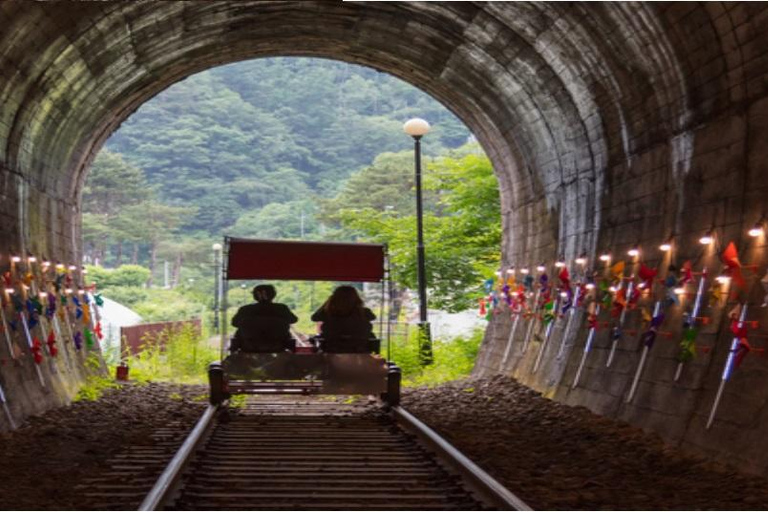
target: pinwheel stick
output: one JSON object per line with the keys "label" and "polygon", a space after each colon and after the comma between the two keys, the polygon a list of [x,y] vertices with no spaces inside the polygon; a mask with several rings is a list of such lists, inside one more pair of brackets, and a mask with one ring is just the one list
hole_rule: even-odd
{"label": "pinwheel stick", "polygon": [[509,354],[512,346],[514,337],[520,318],[523,315],[522,308],[517,313],[510,332],[505,350],[501,364],[501,369],[503,369],[508,359]]}
{"label": "pinwheel stick", "polygon": [[559,294],[554,303],[552,311],[554,316],[547,325],[545,332],[545,336],[538,353],[532,371],[535,374],[538,370],[544,354],[548,345],[554,326],[557,321],[557,313],[559,306]]}
{"label": "pinwheel stick", "polygon": [[[592,346],[597,328],[597,321],[595,321],[594,325],[590,328],[583,352],[574,380],[571,387],[573,389],[578,386],[585,363]],[[599,314],[601,306],[597,303],[594,314],[596,320]]]}
{"label": "pinwheel stick", "polygon": [[[621,338],[621,335],[613,337],[611,348],[606,363],[606,367],[610,367],[612,364],[619,339]],[[625,319],[627,311],[627,306],[623,307],[618,320],[616,328],[620,330],[623,326]],[[631,275],[627,290],[626,297],[628,301],[632,295],[634,287],[634,276]]]}
{"label": "pinwheel stick", "polygon": [[525,354],[528,348],[535,324],[535,319],[538,308],[538,302],[540,295],[540,290],[541,289],[537,290],[533,301],[532,314],[529,320],[528,330],[524,341],[522,349],[522,353]]}
{"label": "pinwheel stick", "polygon": [[16,429],[16,424],[12,416],[8,406],[6,397],[3,389],[0,384],[0,401],[2,404],[3,409],[9,422],[11,429]]}
{"label": "pinwheel stick", "polygon": [[561,341],[557,356],[558,360],[562,358],[568,337],[572,326],[573,318],[576,314],[578,307],[578,303],[580,296],[580,286],[577,285],[571,310],[570,310],[564,333],[561,339]]}
{"label": "pinwheel stick", "polygon": [[[736,334],[732,341],[730,349],[723,371],[720,383],[711,411],[706,426],[706,430],[710,429],[715,417],[726,383],[729,379],[732,372],[735,361],[735,357],[740,343],[740,336]],[[747,303],[744,303],[741,308],[737,326],[740,331],[744,326],[748,308]]]}
{"label": "pinwheel stick", "polygon": [[[650,348],[649,344],[644,344],[640,360],[628,395],[625,401],[627,403],[631,402],[635,394],[640,377],[644,368]],[[662,301],[658,300],[655,304],[653,314],[653,319],[655,319],[658,315],[660,311]],[[653,320],[651,321],[651,329],[653,329]]]}
{"label": "pinwheel stick", "polygon": [[[696,323],[700,308],[703,291],[706,279],[706,269],[701,274],[693,307],[690,320],[692,328]],[[674,378],[674,382],[678,382],[681,376],[684,365],[684,362],[678,362]]]}
{"label": "pinwheel stick", "polygon": [[2,326],[4,334],[5,339],[7,344],[10,356],[12,359],[16,359],[16,356],[11,338],[10,336],[9,329],[5,314],[4,307],[0,305],[0,318],[2,321]]}

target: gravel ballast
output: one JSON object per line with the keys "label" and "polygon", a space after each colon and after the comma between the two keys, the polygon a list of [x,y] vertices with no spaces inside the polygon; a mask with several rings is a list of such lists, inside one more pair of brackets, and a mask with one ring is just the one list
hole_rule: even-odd
{"label": "gravel ballast", "polygon": [[513,492],[535,509],[616,510],[696,509],[715,510],[768,509],[768,480],[743,474],[722,465],[682,454],[679,450],[664,445],[660,438],[624,423],[597,416],[585,408],[568,406],[553,401],[507,377],[496,377],[458,381],[431,388],[417,388],[404,391],[403,406],[431,426]]}
{"label": "gravel ballast", "polygon": [[[614,510],[696,509],[717,510],[768,509],[768,480],[740,473],[734,469],[683,454],[667,446],[658,437],[631,426],[593,414],[584,408],[567,406],[552,401],[506,377],[499,376],[482,379],[468,379],[435,387],[404,390],[403,406],[424,421],[535,509]],[[125,385],[92,402],[80,402],[29,419],[20,429],[0,435],[0,510],[74,510],[91,508],[80,486],[107,470],[111,458],[134,445],[146,444],[150,434],[173,423],[192,427],[206,406],[207,390],[201,386],[150,384],[142,386]]]}
{"label": "gravel ballast", "polygon": [[135,444],[145,443],[151,433],[169,423],[188,423],[191,429],[207,404],[207,389],[202,386],[185,386],[155,383],[144,385],[125,384],[118,389],[108,390],[99,400],[75,402],[70,406],[51,410],[42,415],[29,418],[19,429],[0,435],[0,451],[2,458],[0,465],[0,510],[80,510],[89,506],[77,484],[101,474],[109,458]]}

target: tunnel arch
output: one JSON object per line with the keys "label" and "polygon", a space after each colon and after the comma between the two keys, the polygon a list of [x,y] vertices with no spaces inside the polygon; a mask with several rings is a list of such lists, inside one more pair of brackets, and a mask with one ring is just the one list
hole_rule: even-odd
{"label": "tunnel arch", "polygon": [[[79,261],[79,191],[91,159],[112,131],[143,102],[171,84],[195,72],[229,62],[265,56],[302,56],[331,58],[383,70],[427,92],[454,112],[474,133],[495,165],[502,199],[502,264],[532,265],[561,255],[567,258],[609,249],[620,253],[636,243],[651,248],[674,233],[677,245],[675,261],[690,258],[715,270],[719,264],[716,252],[695,245],[702,231],[715,228],[723,240],[733,239],[744,251],[744,261],[766,257],[764,246],[745,239],[745,229],[764,215],[768,155],[761,141],[768,137],[768,11],[764,5],[734,2],[608,3],[444,2],[368,3],[305,1],[139,1],[127,2],[0,2],[0,68],[4,74],[0,86],[0,198],[0,232],[10,253],[31,251],[66,261]],[[693,372],[685,389],[673,388],[661,365],[650,374],[640,393],[644,405],[628,406],[621,403],[628,370],[594,369],[594,387],[569,391],[562,380],[573,372],[574,356],[548,361],[537,376],[530,371],[530,358],[516,358],[510,367],[500,368],[498,362],[511,327],[509,318],[493,317],[475,371],[506,372],[555,398],[657,430],[667,439],[726,456],[735,454],[754,468],[766,464],[759,454],[733,440],[706,450],[707,436],[696,424],[719,376],[717,358],[727,352],[727,315],[723,315],[709,339],[720,348]],[[757,406],[747,409],[760,420],[741,418],[722,428],[720,439],[752,439],[756,446],[768,447],[760,430],[768,421]],[[738,392],[759,404],[765,387],[745,385]],[[675,347],[655,349],[671,360]],[[56,402],[52,395],[39,401],[46,407]],[[654,264],[667,261],[655,252]],[[583,328],[572,332],[573,344]]]}
{"label": "tunnel arch", "polygon": [[[34,56],[37,75],[19,73],[9,84],[11,89],[26,85],[26,93],[10,123],[4,160],[11,169],[23,169],[41,186],[75,208],[87,166],[108,135],[142,103],[176,81],[214,65],[262,56],[295,55],[332,58],[384,70],[430,93],[461,118],[477,136],[494,163],[502,189],[505,233],[523,229],[530,234],[514,245],[506,241],[508,260],[522,259],[524,253],[535,260],[551,258],[557,250],[570,257],[583,249],[593,250],[600,214],[600,193],[612,136],[621,135],[625,158],[630,158],[636,148],[628,146],[630,112],[623,111],[622,96],[635,93],[612,74],[598,75],[600,63],[621,70],[623,62],[652,60],[643,55],[643,33],[631,38],[634,16],[657,21],[660,14],[646,6],[567,9],[531,4],[497,6],[481,3],[370,5],[280,2],[136,2],[125,5],[79,5],[74,9],[17,7],[16,20],[29,24],[28,16],[52,38],[43,54]],[[590,15],[611,26],[613,53],[590,32]],[[620,130],[600,115],[602,108],[616,110]],[[601,103],[589,90],[602,83],[609,96]],[[661,39],[654,44],[668,57],[670,44]],[[666,88],[657,88],[658,104],[666,103]],[[649,64],[644,75],[661,74]],[[536,221],[541,216],[553,216],[549,223]]]}

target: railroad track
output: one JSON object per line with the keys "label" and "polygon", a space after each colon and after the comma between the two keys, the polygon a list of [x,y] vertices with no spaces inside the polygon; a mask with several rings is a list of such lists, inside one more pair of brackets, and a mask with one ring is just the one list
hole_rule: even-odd
{"label": "railroad track", "polygon": [[285,401],[272,397],[268,399],[250,399],[239,412],[227,416],[211,406],[188,436],[140,506],[140,510],[509,510],[525,510],[527,506],[402,408],[396,407],[388,414],[368,404],[344,404],[308,399]]}

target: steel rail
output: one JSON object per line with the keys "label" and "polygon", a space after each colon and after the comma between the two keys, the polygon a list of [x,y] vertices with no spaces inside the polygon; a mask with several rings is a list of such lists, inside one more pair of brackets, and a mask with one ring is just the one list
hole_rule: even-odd
{"label": "steel rail", "polygon": [[152,511],[157,510],[164,505],[173,493],[187,463],[209,431],[219,406],[209,405],[191,432],[158,479],[137,510],[142,511]]}
{"label": "steel rail", "polygon": [[[400,406],[396,406],[391,409],[395,420],[406,430],[416,435],[423,444],[435,452],[438,458],[460,474],[468,486],[485,501],[500,510],[532,510],[530,506],[512,493],[424,423]],[[180,480],[187,464],[211,431],[218,407],[211,405],[206,410],[158,479],[137,510],[144,511],[160,510],[173,498],[179,487]]]}
{"label": "steel rail", "polygon": [[395,419],[408,430],[416,434],[422,441],[436,452],[442,459],[456,470],[486,499],[495,505],[500,510],[514,510],[525,511],[533,509],[473,462],[457,449],[424,423],[400,406],[391,408]]}

